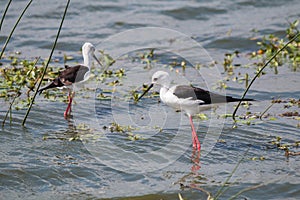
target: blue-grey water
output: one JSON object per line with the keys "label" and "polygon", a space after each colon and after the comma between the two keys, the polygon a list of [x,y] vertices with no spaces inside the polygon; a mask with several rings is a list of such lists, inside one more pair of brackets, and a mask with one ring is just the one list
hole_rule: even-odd
{"label": "blue-grey water", "polygon": [[[286,157],[284,151],[276,148],[270,142],[281,136],[283,144],[292,144],[299,141],[299,118],[288,118],[278,115],[288,111],[299,112],[299,107],[294,106],[287,108],[282,104],[276,104],[268,112],[275,120],[267,118],[263,121],[256,119],[250,125],[240,122],[234,130],[232,118],[225,119],[218,116],[233,112],[235,104],[219,107],[215,110],[204,112],[209,117],[205,120],[194,119],[202,146],[201,158],[191,149],[191,131],[187,117],[183,113],[177,112],[159,102],[157,96],[143,99],[137,105],[132,101],[130,92],[134,89],[140,90],[143,83],[149,83],[154,72],[161,69],[170,72],[174,84],[192,84],[235,96],[241,96],[245,87],[237,82],[227,81],[228,87],[225,91],[216,89],[217,82],[226,77],[222,67],[224,53],[231,53],[237,49],[244,55],[236,61],[248,65],[245,55],[257,49],[256,41],[249,38],[258,38],[271,33],[283,38],[290,23],[299,18],[300,3],[296,0],[282,1],[253,1],[249,0],[219,1],[85,1],[73,0],[70,4],[53,57],[58,62],[51,62],[52,65],[63,68],[63,58],[65,54],[74,58],[66,63],[70,65],[83,61],[79,50],[84,42],[88,41],[94,44],[98,50],[103,50],[117,60],[110,70],[125,69],[126,76],[119,78],[113,77],[103,82],[99,81],[100,72],[96,70],[88,82],[77,88],[72,120],[64,120],[63,113],[67,103],[44,99],[42,95],[38,96],[24,128],[20,125],[26,111],[25,109],[14,111],[12,125],[6,124],[0,131],[0,199],[178,199],[178,192],[186,199],[207,199],[207,190],[214,196],[239,163],[239,165],[229,181],[229,187],[218,199],[227,199],[241,192],[237,199],[297,199],[300,195],[300,185],[299,156]],[[6,52],[21,52],[20,58],[33,59],[39,56],[45,59],[49,56],[67,1],[53,1],[39,0],[32,3],[17,27],[7,47]],[[279,69],[279,75],[274,74],[272,69],[266,69],[267,74],[255,82],[248,93],[248,97],[256,99],[247,111],[243,106],[237,114],[262,112],[270,105],[272,98],[299,99],[299,70],[295,72],[286,64]],[[0,34],[0,43],[2,47],[27,1],[12,1],[4,21]],[[2,120],[9,105],[8,101],[0,100],[0,115]],[[184,73],[180,67],[169,68],[174,61],[184,61],[188,64]],[[109,131],[112,122],[119,123],[126,132]],[[140,54],[148,54],[151,48],[155,48],[153,58],[143,59]],[[241,68],[240,73],[248,72],[252,78],[255,72],[254,68]],[[1,15],[9,1],[0,0]],[[110,97],[106,99],[96,98],[101,92]],[[107,83],[117,80],[121,82],[114,87]],[[206,65],[198,70],[192,67],[198,64]],[[214,61],[219,62],[216,66],[206,67]],[[291,151],[300,151],[296,147],[291,147]],[[3,59],[4,66],[9,62]]]}

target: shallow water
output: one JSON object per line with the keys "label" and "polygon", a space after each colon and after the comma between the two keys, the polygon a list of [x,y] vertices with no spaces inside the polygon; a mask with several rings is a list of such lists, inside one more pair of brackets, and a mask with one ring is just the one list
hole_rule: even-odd
{"label": "shallow water", "polygon": [[[299,1],[255,1],[237,0],[204,2],[200,1],[152,1],[148,2],[102,1],[72,1],[54,55],[59,61],[53,65],[63,65],[63,54],[74,56],[74,60],[68,61],[70,65],[81,61],[80,48],[85,41],[91,41],[99,50],[103,50],[118,60],[110,69],[124,68],[126,76],[119,79],[121,84],[115,87],[113,92],[104,92],[112,87],[97,80],[93,76],[86,84],[77,88],[73,113],[73,118],[68,121],[62,117],[66,104],[58,101],[48,101],[39,95],[24,128],[20,126],[26,110],[14,111],[13,116],[14,120],[11,126],[7,125],[1,129],[0,190],[1,199],[112,199],[178,199],[178,192],[186,199],[206,199],[207,195],[199,190],[185,187],[203,188],[215,195],[237,164],[243,159],[230,181],[231,185],[220,198],[227,199],[238,192],[247,189],[239,198],[256,199],[295,199],[300,195],[299,184],[299,157],[285,157],[283,152],[269,143],[278,136],[282,137],[282,143],[293,143],[299,140],[299,120],[277,116],[287,111],[282,104],[275,105],[269,112],[278,120],[254,120],[250,126],[241,122],[235,130],[231,118],[223,119],[219,115],[233,112],[235,103],[205,112],[209,118],[205,120],[195,119],[198,134],[202,143],[201,158],[192,151],[190,127],[187,117],[158,102],[158,97],[145,98],[136,105],[129,97],[132,89],[141,89],[142,83],[149,83],[152,73],[160,69],[170,71],[174,84],[191,84],[214,90],[218,80],[225,77],[221,66],[197,70],[191,67],[198,63],[206,65],[215,59],[222,64],[224,53],[238,50],[246,54],[257,48],[255,42],[248,39],[252,37],[275,33],[282,37],[289,22],[299,18]],[[18,51],[22,52],[21,57],[32,58],[39,56],[48,58],[64,8],[64,1],[34,1],[17,28],[7,48],[7,52]],[[279,69],[279,75],[275,75],[272,69],[267,70],[267,74],[255,82],[247,97],[257,99],[250,107],[251,112],[262,112],[269,104],[273,97],[285,99],[292,98],[299,99],[299,72],[293,72],[286,66]],[[3,45],[16,19],[27,1],[13,1],[7,15],[0,33],[0,43]],[[229,81],[227,91],[217,90],[215,92],[239,96],[244,92],[244,85]],[[109,127],[113,121],[124,126],[130,125],[132,129],[123,133],[111,131],[102,127]],[[140,60],[140,54],[149,52],[149,48],[155,48],[154,57],[150,66]],[[168,64],[178,60],[187,62],[186,72],[182,72],[181,67],[175,67],[179,72],[169,70]],[[1,99],[0,116],[3,117],[9,104]],[[103,92],[112,99],[101,100],[94,97]],[[244,68],[240,70],[253,75],[253,69]],[[246,112],[246,108],[240,108],[238,115]],[[127,138],[135,136],[140,140],[133,141]],[[85,86],[91,90],[82,90]],[[7,5],[2,0],[0,5]],[[254,34],[253,29],[260,30]],[[116,80],[112,78],[106,82]],[[292,111],[299,111],[299,107]]]}

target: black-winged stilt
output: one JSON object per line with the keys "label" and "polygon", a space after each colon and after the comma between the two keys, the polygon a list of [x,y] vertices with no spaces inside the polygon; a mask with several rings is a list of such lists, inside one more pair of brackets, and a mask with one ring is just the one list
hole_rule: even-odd
{"label": "black-winged stilt", "polygon": [[[163,71],[158,71],[153,74],[152,78],[152,82],[148,89],[137,99],[140,100],[155,84],[161,86],[160,93],[160,97],[161,101],[171,107],[175,108],[176,110],[180,110],[185,111],[189,118],[190,123],[192,131],[192,136],[193,146],[196,150],[200,151],[201,147],[199,140],[196,133],[194,125],[192,120],[192,116],[210,108],[214,107],[216,104],[223,103],[240,101],[240,99],[231,97],[229,96],[225,96],[213,93],[203,89],[191,86],[185,85],[177,85],[170,87],[171,80],[169,74]],[[253,99],[243,99],[243,101],[253,101]]]}
{"label": "black-winged stilt", "polygon": [[70,67],[71,66],[66,65],[64,70],[59,72],[59,76],[56,78],[50,83],[42,88],[38,90],[39,94],[40,94],[45,90],[52,88],[68,88],[69,92],[68,96],[68,100],[69,102],[65,112],[64,111],[64,116],[67,117],[71,112],[71,106],[73,98],[75,94],[75,92],[73,92],[73,88],[75,84],[81,83],[87,80],[88,80],[90,74],[90,70],[92,62],[92,58],[93,58],[97,61],[100,66],[102,66],[100,62],[97,58],[94,53],[95,51],[95,47],[90,43],[86,42],[82,47],[82,53],[84,62],[85,63],[74,66]]}

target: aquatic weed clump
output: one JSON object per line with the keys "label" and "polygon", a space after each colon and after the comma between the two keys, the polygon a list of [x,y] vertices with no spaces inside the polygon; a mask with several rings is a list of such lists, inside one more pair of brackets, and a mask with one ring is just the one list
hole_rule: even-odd
{"label": "aquatic weed clump", "polygon": [[[285,45],[285,43],[295,37],[299,32],[298,28],[299,20],[295,20],[294,22],[290,23],[288,28],[286,29],[284,38],[281,38],[273,34],[268,35],[261,38],[257,43],[259,48],[257,51],[253,51],[251,55],[252,58],[255,58],[261,61],[255,64],[258,66],[263,66],[265,62]],[[275,74],[278,74],[278,67],[282,66],[287,63],[290,65],[293,71],[299,70],[300,60],[300,38],[298,37],[292,42],[284,49],[271,61],[269,66],[274,69]]]}
{"label": "aquatic weed clump", "polygon": [[0,68],[0,76],[1,74],[0,85],[1,88],[0,93],[0,97],[5,98],[7,99],[10,95],[9,96],[8,92],[13,93],[18,93],[20,89],[20,87],[24,87],[27,89],[32,91],[39,76],[41,72],[41,68],[34,66],[34,61],[25,60],[19,59],[16,55],[12,55],[7,58],[10,62],[11,63],[5,64],[2,63],[2,65],[5,65]]}
{"label": "aquatic weed clump", "polygon": [[[40,59],[31,60],[25,59],[20,58],[20,53],[13,53],[6,57],[5,62],[0,69],[0,97],[6,101],[11,101],[11,99],[17,97],[21,96],[16,100],[14,108],[19,109],[23,108],[29,105],[31,98],[31,93],[35,91],[36,85],[41,78],[41,76],[45,67],[45,61],[39,61]],[[53,66],[48,68],[47,72],[48,76],[43,79],[48,80],[53,79],[56,75],[57,70]],[[50,94],[47,94],[46,97],[50,98]]]}
{"label": "aquatic weed clump", "polygon": [[[224,54],[223,61],[219,63],[221,63],[223,68],[223,72],[225,76],[224,79],[219,81],[216,87],[218,89],[224,89],[228,88],[227,82],[230,81],[235,82],[241,84],[245,84],[245,88],[247,88],[251,79],[255,76],[260,77],[267,74],[266,69],[264,72],[262,69],[270,59],[273,55],[278,54],[268,63],[268,67],[274,71],[274,74],[279,74],[279,67],[289,67],[293,71],[299,71],[300,61],[300,37],[295,37],[299,32],[298,28],[299,20],[295,20],[293,23],[289,23],[289,27],[285,30],[285,34],[283,36],[279,36],[274,34],[265,35],[261,37],[257,36],[250,38],[250,40],[256,41],[257,48],[251,52],[240,52],[236,50],[232,52],[228,52]],[[257,35],[260,31],[255,31]],[[248,71],[250,70],[254,68],[254,71]],[[288,42],[293,39],[291,43]],[[246,68],[248,70],[245,72]],[[241,61],[242,63],[238,63]],[[247,62],[246,64],[243,62]]]}

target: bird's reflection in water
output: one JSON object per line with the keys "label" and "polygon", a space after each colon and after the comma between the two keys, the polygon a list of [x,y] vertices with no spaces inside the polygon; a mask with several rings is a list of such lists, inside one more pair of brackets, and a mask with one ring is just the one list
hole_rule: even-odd
{"label": "bird's reflection in water", "polygon": [[191,171],[192,173],[196,173],[199,169],[200,171],[201,166],[200,161],[200,151],[198,151],[194,149],[193,149],[191,157],[192,164]]}

